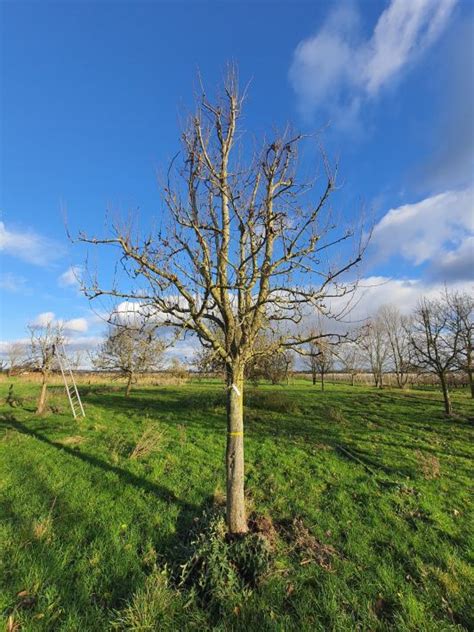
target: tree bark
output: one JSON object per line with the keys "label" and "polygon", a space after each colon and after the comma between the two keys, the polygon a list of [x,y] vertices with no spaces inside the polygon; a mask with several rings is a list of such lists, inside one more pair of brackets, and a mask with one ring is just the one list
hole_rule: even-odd
{"label": "tree bark", "polygon": [[452,416],[452,406],[448,386],[444,374],[439,375],[443,394],[445,412],[447,416]]}
{"label": "tree bark", "polygon": [[129,397],[131,390],[131,386],[132,384],[133,374],[129,372],[125,395],[127,397]]}
{"label": "tree bark", "polygon": [[323,392],[325,388],[324,377],[324,371],[321,371],[321,389]]}
{"label": "tree bark", "polygon": [[47,386],[47,377],[45,373],[43,373],[42,378],[42,383],[40,395],[38,400],[36,414],[43,414],[45,407],[46,402]]}
{"label": "tree bark", "polygon": [[316,376],[313,372],[312,376],[312,380],[313,386],[316,385]]}
{"label": "tree bark", "polygon": [[228,372],[227,415],[227,442],[226,459],[227,481],[227,525],[230,534],[242,534],[248,531],[245,507],[244,486],[244,446],[243,423],[243,367],[237,365],[231,368]]}

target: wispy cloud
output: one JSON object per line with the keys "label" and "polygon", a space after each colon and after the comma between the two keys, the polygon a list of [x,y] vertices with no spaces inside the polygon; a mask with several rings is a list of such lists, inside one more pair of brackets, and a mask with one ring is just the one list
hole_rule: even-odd
{"label": "wispy cloud", "polygon": [[2,272],[0,275],[0,288],[6,291],[11,292],[24,292],[25,290],[26,278],[13,274],[9,272]]}
{"label": "wispy cloud", "polygon": [[52,262],[62,257],[65,253],[65,248],[57,242],[31,230],[22,231],[8,230],[4,223],[0,221],[0,252],[38,266],[46,266]]}
{"label": "wispy cloud", "polygon": [[61,287],[78,286],[82,269],[79,265],[70,266],[70,267],[58,277],[58,282]]}
{"label": "wispy cloud", "polygon": [[370,37],[364,38],[361,33],[359,14],[354,4],[344,4],[332,12],[323,26],[317,33],[299,43],[294,53],[289,75],[290,80],[297,95],[302,113],[307,116],[320,109],[329,110],[338,123],[355,120],[363,102],[376,96],[384,87],[397,78],[419,59],[420,55],[436,41],[449,19],[456,0],[419,0],[411,2],[404,0],[391,0],[390,4],[381,14]]}

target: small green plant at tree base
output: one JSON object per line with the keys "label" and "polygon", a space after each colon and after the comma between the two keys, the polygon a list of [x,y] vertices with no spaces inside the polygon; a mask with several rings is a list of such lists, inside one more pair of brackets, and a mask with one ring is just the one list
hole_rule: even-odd
{"label": "small green plant at tree base", "polygon": [[193,597],[217,613],[231,610],[259,584],[269,571],[271,563],[270,547],[264,537],[257,533],[250,533],[243,536],[228,537],[223,510],[211,509],[198,520],[192,534],[188,549],[188,559],[181,567],[179,586],[187,588]]}

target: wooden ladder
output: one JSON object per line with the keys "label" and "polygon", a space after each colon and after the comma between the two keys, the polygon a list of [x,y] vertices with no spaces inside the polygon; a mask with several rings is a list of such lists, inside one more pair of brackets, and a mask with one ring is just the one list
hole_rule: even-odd
{"label": "wooden ladder", "polygon": [[78,389],[63,345],[56,345],[54,349],[54,353],[57,359],[65,386],[66,391],[72,412],[75,420],[79,416],[85,417],[85,413]]}

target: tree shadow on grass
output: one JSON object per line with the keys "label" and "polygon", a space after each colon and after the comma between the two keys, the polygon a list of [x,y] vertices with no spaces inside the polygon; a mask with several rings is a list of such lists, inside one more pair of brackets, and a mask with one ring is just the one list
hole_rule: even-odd
{"label": "tree shadow on grass", "polygon": [[[389,476],[413,477],[416,473],[412,463],[387,463],[373,451],[372,430],[367,428],[366,422],[373,422],[385,435],[383,445],[395,445],[398,441],[400,449],[411,451],[423,447],[411,440],[429,423],[433,432],[444,438],[452,439],[452,427],[437,409],[438,402],[422,397],[417,401],[408,401],[398,393],[357,393],[355,397],[361,410],[354,410],[354,396],[352,392],[339,392],[317,393],[298,410],[289,412],[270,410],[273,403],[264,396],[264,402],[270,409],[260,406],[258,399],[260,394],[254,389],[248,392],[250,405],[245,404],[246,436],[251,440],[269,439],[287,444],[291,442],[312,454],[314,443],[323,443],[337,450],[339,457],[344,460],[350,459],[345,450],[355,455],[354,464],[358,461],[369,468],[375,468]],[[122,414],[142,416],[146,414],[156,415],[163,424],[174,426],[185,418],[187,426],[193,426],[206,431],[222,432],[225,422],[225,393],[221,384],[211,391],[180,392],[176,389],[165,388],[156,390],[136,389],[131,398],[125,398],[122,393],[93,389],[86,395],[88,403]],[[405,410],[400,410],[398,415],[387,409],[394,398]],[[342,420],[333,419],[334,409],[342,414]],[[457,429],[464,433],[468,425],[463,423]],[[437,454],[443,454],[443,449],[436,449]],[[434,416],[434,412],[439,413],[439,418]],[[451,448],[449,454],[456,454]]]}
{"label": "tree shadow on grass", "polygon": [[[145,561],[147,551],[139,549],[151,540],[156,553],[156,562],[175,568],[182,562],[183,547],[192,526],[197,518],[212,505],[212,498],[203,496],[201,504],[194,504],[178,498],[173,491],[96,457],[51,440],[40,431],[29,428],[11,413],[0,415],[0,428],[12,430],[37,440],[49,448],[59,451],[92,467],[116,475],[120,482],[115,484],[108,478],[95,478],[92,484],[97,488],[97,496],[112,504],[124,485],[129,485],[148,494],[161,503],[157,508],[170,505],[178,507],[171,529],[167,528],[161,533],[150,521],[154,512],[152,504],[148,517],[139,528],[143,533],[143,545],[117,558],[121,563],[104,560],[106,566],[99,568],[99,575],[92,582],[85,572],[94,542],[112,552],[117,548],[115,531],[104,526],[104,519],[100,512],[89,511],[76,500],[72,506],[69,485],[54,490],[45,478],[43,468],[35,466],[34,462],[16,463],[14,470],[17,486],[21,480],[22,492],[35,497],[35,504],[50,509],[59,530],[59,545],[31,535],[36,512],[4,499],[0,506],[6,524],[12,524],[15,535],[9,551],[5,550],[6,559],[10,559],[7,590],[11,597],[6,613],[22,612],[27,618],[47,609],[46,596],[42,595],[43,586],[38,584],[38,594],[28,612],[23,612],[19,591],[30,590],[28,579],[33,569],[37,577],[47,578],[46,585],[59,595],[68,613],[75,612],[79,618],[83,612],[90,616],[96,609],[103,617],[97,628],[88,620],[83,622],[87,629],[100,629],[110,612],[122,607],[143,585],[150,570],[150,561]],[[137,503],[136,516],[144,521],[143,509]],[[16,551],[19,546],[24,553],[19,559]],[[116,518],[120,522],[120,507]],[[87,482],[87,471],[84,477]]]}
{"label": "tree shadow on grass", "polygon": [[[26,426],[15,418],[13,414],[3,414],[0,418],[0,428],[11,429],[36,439],[45,444],[84,462],[92,466],[114,474],[124,483],[151,494],[161,501],[176,504],[180,510],[180,514],[184,519],[184,523],[188,522],[190,525],[196,514],[197,516],[209,500],[205,501],[200,507],[178,498],[174,492],[166,487],[150,481],[131,472],[109,463],[97,457],[77,450],[61,443],[53,441],[43,434]],[[177,533],[184,529],[177,528]]]}

